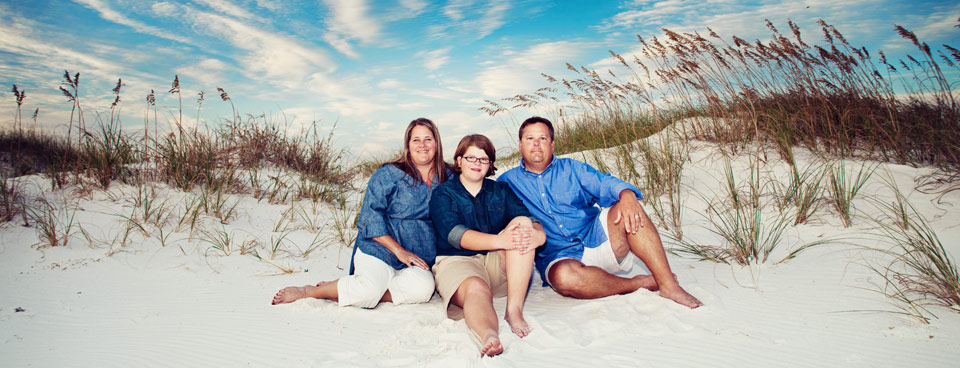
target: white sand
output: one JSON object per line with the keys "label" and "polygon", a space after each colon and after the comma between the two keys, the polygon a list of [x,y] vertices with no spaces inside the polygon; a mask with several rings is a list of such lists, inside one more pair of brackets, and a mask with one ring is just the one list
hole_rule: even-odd
{"label": "white sand", "polygon": [[[897,313],[896,304],[877,291],[884,281],[864,264],[883,264],[888,258],[868,248],[889,248],[878,241],[870,221],[857,217],[852,228],[844,229],[834,210],[824,205],[808,224],[788,228],[785,239],[766,264],[747,268],[669,256],[680,282],[706,305],[693,311],[646,291],[589,301],[564,298],[534,281],[524,314],[534,330],[528,337],[519,340],[502,321],[500,334],[506,351],[498,357],[481,359],[463,321],[444,319],[438,295],[429,304],[396,306],[386,303],[373,310],[338,307],[335,303],[311,299],[271,307],[271,296],[283,286],[310,284],[344,275],[351,249],[334,242],[302,258],[301,252],[315,236],[303,222],[320,223],[322,239],[335,239],[330,211],[322,205],[312,220],[295,220],[288,228],[288,241],[272,262],[297,271],[289,274],[238,249],[244,241],[260,239],[259,254],[267,259],[273,228],[290,205],[273,205],[240,195],[236,218],[224,225],[209,217],[199,227],[208,233],[222,230],[236,238],[230,256],[213,249],[200,232],[190,239],[186,231],[174,232],[161,247],[157,229],[148,227],[149,237],[136,230],[124,247],[116,237],[122,232],[135,188],[115,183],[108,192],[78,193],[73,189],[45,194],[51,200],[70,209],[93,243],[76,230],[66,247],[40,247],[35,229],[23,227],[19,220],[0,229],[0,367],[98,366],[450,366],[799,367],[828,366],[861,367],[955,367],[960,359],[960,314],[936,306],[929,309],[938,316],[929,326]],[[934,228],[955,260],[960,252],[960,190],[935,201],[935,195],[912,191],[914,178],[931,170],[884,164],[855,203],[858,216],[878,216],[866,196],[889,198],[879,175],[888,169]],[[710,144],[698,143],[684,169],[686,190],[722,194],[722,161]],[[705,204],[688,192],[684,222],[685,238],[709,244],[720,244],[704,218]],[[784,263],[772,264],[803,242],[839,235],[858,246],[835,243],[813,248]],[[181,212],[186,194],[162,189],[171,207]],[[20,178],[32,194],[50,185],[41,178]],[[787,170],[772,151],[764,170]],[[506,300],[496,299],[494,304],[502,318]],[[733,164],[739,174],[747,161],[742,156]]]}

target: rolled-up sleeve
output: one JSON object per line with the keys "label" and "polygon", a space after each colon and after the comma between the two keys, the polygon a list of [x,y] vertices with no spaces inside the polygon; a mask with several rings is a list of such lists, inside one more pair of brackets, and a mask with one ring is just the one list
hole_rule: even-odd
{"label": "rolled-up sleeve", "polygon": [[440,186],[432,195],[430,201],[430,215],[434,226],[440,239],[444,240],[452,247],[458,249],[462,249],[460,242],[463,235],[469,228],[460,222],[460,217],[456,213],[456,205],[447,186]]}
{"label": "rolled-up sleeve", "polygon": [[390,178],[387,167],[381,167],[370,178],[358,218],[358,236],[364,238],[368,239],[385,235],[389,235],[388,227],[386,219],[387,207],[393,194],[394,194],[399,178]]}
{"label": "rolled-up sleeve", "polygon": [[584,190],[596,199],[597,204],[603,207],[611,207],[620,200],[619,195],[623,190],[629,190],[633,191],[639,200],[643,199],[641,191],[634,186],[607,173],[599,172],[591,166],[585,163],[577,162],[574,171],[575,174],[580,180],[581,185]]}

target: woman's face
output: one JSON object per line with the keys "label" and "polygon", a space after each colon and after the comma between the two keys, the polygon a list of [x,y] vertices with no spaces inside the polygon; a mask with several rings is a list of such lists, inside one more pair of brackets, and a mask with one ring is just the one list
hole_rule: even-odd
{"label": "woman's face", "polygon": [[428,166],[432,165],[435,158],[437,147],[435,138],[429,128],[422,126],[415,126],[411,131],[410,141],[408,142],[408,148],[411,159],[417,166]]}
{"label": "woman's face", "polygon": [[[470,182],[478,182],[483,180],[490,168],[491,164],[488,160],[487,163],[480,163],[481,159],[489,159],[488,155],[481,149],[475,146],[469,146],[462,156],[457,158],[457,162],[461,170],[461,178]],[[466,158],[477,158],[472,162]]]}

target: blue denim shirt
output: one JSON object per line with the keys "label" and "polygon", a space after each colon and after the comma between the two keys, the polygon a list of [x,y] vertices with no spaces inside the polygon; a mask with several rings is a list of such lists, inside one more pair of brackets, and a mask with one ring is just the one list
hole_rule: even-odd
{"label": "blue denim shirt", "polygon": [[608,240],[598,219],[601,210],[596,206],[611,207],[619,201],[619,193],[626,189],[632,190],[638,199],[642,199],[642,193],[636,187],[609,174],[600,172],[585,163],[571,159],[554,157],[543,173],[539,174],[527,170],[522,159],[520,165],[511,169],[499,176],[498,181],[508,183],[530,211],[533,216],[540,219],[546,233],[547,239],[545,244],[536,255],[536,266],[546,286],[546,268],[554,259],[567,258],[581,259],[584,248],[596,247]]}
{"label": "blue denim shirt", "polygon": [[460,242],[467,229],[489,234],[496,234],[503,230],[513,218],[520,216],[530,216],[530,212],[507,184],[487,179],[483,180],[481,188],[476,197],[469,193],[460,181],[457,175],[437,187],[430,200],[430,212],[437,235],[437,255],[450,256],[470,256],[487,252],[463,249]]}
{"label": "blue denim shirt", "polygon": [[[358,249],[381,260],[397,270],[408,266],[400,262],[392,252],[372,239],[384,235],[390,235],[404,248],[420,257],[430,266],[434,263],[436,252],[436,242],[435,233],[429,215],[429,202],[431,194],[438,185],[436,175],[432,186],[428,186],[416,179],[411,177],[392,164],[384,164],[372,175],[368,182],[367,189],[357,221],[358,233],[353,252],[354,256]],[[350,275],[354,273],[354,265],[351,257]]]}

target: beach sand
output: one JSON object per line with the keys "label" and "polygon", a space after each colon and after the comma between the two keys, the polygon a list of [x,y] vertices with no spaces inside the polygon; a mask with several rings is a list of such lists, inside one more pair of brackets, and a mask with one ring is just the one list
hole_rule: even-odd
{"label": "beach sand", "polygon": [[[345,275],[351,249],[335,240],[332,210],[321,202],[313,217],[290,221],[283,245],[271,260],[269,242],[283,233],[273,231],[291,204],[269,204],[247,195],[234,195],[236,216],[226,224],[203,215],[194,235],[169,223],[163,245],[157,228],[132,231],[126,244],[120,245],[137,188],[116,183],[108,190],[79,193],[73,188],[42,194],[58,207],[63,221],[72,215],[77,223],[67,247],[40,246],[36,229],[15,221],[0,228],[0,363],[3,367],[100,366],[298,366],[495,366],[724,367],[955,367],[960,359],[960,314],[942,307],[928,307],[937,316],[928,325],[900,313],[896,303],[879,292],[885,280],[867,266],[888,264],[890,257],[874,249],[889,249],[868,218],[882,216],[866,198],[892,200],[879,175],[890,175],[936,231],[955,261],[960,253],[960,190],[939,197],[914,191],[914,179],[932,170],[883,163],[855,203],[853,227],[844,228],[836,213],[825,203],[808,223],[788,228],[780,245],[765,263],[751,266],[727,265],[670,255],[669,260],[681,284],[706,305],[693,311],[645,290],[596,300],[575,300],[558,295],[534,278],[524,312],[533,332],[523,340],[513,335],[503,318],[505,299],[495,299],[505,353],[493,358],[481,358],[464,322],[445,319],[438,294],[427,304],[396,306],[388,303],[371,310],[338,306],[333,302],[309,299],[278,306],[269,305],[274,293],[284,286],[311,284]],[[692,146],[691,159],[684,167],[685,196],[684,239],[705,244],[721,244],[706,218],[705,202],[693,193],[723,195],[722,159],[715,147],[700,141]],[[158,184],[158,196],[176,213],[191,196]],[[802,243],[825,238],[837,240],[802,252],[795,259],[774,264]],[[50,185],[44,178],[19,177],[29,195],[37,195]],[[776,174],[788,168],[771,154],[762,170]],[[229,253],[212,247],[219,233],[232,236]],[[302,252],[319,235],[328,241],[304,258]],[[736,173],[743,172],[748,159],[744,155],[733,162]],[[312,204],[304,200],[300,206],[313,213]],[[800,152],[801,160],[812,160],[812,154]],[[270,263],[252,256],[251,248]],[[848,164],[858,170],[860,160]],[[638,265],[631,274],[645,271]]]}

